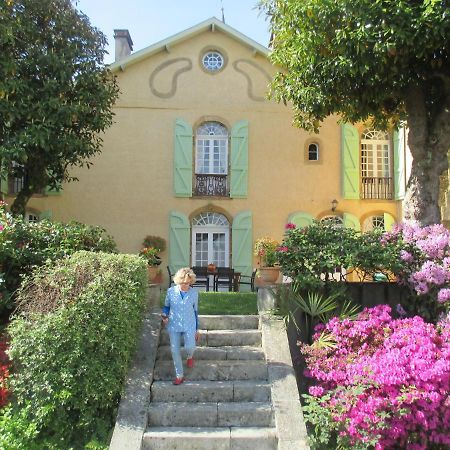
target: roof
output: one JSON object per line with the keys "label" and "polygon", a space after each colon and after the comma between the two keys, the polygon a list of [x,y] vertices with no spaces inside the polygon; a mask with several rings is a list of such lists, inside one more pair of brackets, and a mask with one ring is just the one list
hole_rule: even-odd
{"label": "roof", "polygon": [[262,54],[264,56],[268,56],[269,49],[246,36],[230,26],[224,23],[215,17],[213,17],[194,26],[136,52],[125,58],[117,62],[112,63],[110,66],[111,71],[125,70],[126,67],[134,64],[146,58],[163,50],[167,50],[172,46],[180,43],[190,38],[207,30],[215,31],[218,30],[249,47],[255,52]]}

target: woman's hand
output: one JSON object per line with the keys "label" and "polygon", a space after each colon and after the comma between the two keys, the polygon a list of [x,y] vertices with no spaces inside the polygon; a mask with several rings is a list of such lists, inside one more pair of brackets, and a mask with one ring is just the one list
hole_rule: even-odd
{"label": "woman's hand", "polygon": [[198,343],[200,340],[200,333],[197,329],[195,336],[195,341]]}
{"label": "woman's hand", "polygon": [[166,326],[168,322],[168,320],[169,320],[167,316],[162,316],[162,320],[163,326]]}

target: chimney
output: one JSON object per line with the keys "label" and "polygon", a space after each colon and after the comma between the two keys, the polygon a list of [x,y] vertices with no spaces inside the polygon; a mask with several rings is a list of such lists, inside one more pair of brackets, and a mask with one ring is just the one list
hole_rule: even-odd
{"label": "chimney", "polygon": [[129,31],[125,29],[114,29],[115,49],[115,62],[122,60],[131,54],[131,52],[133,49],[133,43],[130,36]]}

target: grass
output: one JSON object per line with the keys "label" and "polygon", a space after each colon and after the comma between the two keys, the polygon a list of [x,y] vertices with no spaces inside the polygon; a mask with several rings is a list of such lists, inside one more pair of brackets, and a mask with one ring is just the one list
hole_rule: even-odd
{"label": "grass", "polygon": [[[199,292],[199,314],[204,315],[247,315],[258,314],[257,305],[257,298],[256,293],[246,292]],[[163,307],[166,291],[161,291],[160,303]]]}

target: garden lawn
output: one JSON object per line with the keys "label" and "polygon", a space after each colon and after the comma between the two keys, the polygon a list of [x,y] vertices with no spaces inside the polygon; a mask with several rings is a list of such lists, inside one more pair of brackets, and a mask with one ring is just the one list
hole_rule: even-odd
{"label": "garden lawn", "polygon": [[[204,315],[249,315],[258,314],[257,305],[257,297],[256,293],[248,292],[244,293],[238,292],[199,292],[199,314]],[[161,306],[164,306],[166,291],[162,291],[160,299]]]}

